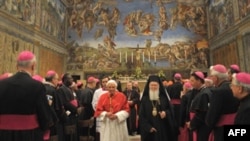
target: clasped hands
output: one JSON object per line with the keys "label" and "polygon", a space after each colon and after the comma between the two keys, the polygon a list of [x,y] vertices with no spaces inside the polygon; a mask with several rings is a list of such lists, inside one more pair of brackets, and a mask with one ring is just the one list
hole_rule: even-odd
{"label": "clasped hands", "polygon": [[161,118],[162,119],[166,117],[166,112],[164,111],[160,111],[159,114]]}
{"label": "clasped hands", "polygon": [[116,115],[111,112],[107,112],[105,116],[111,120],[113,120],[117,119],[117,115]]}

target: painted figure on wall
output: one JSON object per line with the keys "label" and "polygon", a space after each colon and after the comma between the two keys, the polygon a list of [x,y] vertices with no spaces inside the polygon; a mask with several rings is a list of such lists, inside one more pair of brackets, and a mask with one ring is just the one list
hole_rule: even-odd
{"label": "painted figure on wall", "polygon": [[[233,17],[238,16],[234,14],[234,6],[233,1],[221,1],[216,4],[212,3],[210,5],[209,11],[210,31],[211,36],[213,36],[217,35],[221,33],[230,27],[234,25],[235,22]],[[243,4],[241,1],[241,0],[237,2],[239,2],[239,9],[244,9],[244,8],[240,6],[241,5]]]}
{"label": "painted figure on wall", "polygon": [[[66,23],[65,22],[65,15],[66,9],[62,2],[59,0],[4,0],[0,1],[0,9],[10,14],[16,18],[23,21],[28,24],[34,26],[39,27],[46,32],[52,36],[57,37],[60,41],[65,41],[65,33],[64,33],[66,29],[65,27]],[[64,32],[61,31],[63,30]]]}
{"label": "painted figure on wall", "polygon": [[240,17],[243,18],[249,14],[250,12],[250,0],[240,0],[238,1],[239,7]]}
{"label": "painted figure on wall", "polygon": [[119,69],[134,69],[138,67],[145,69],[153,67],[162,67],[172,69],[189,68],[204,68],[208,66],[208,55],[206,51],[209,47],[204,45],[202,51],[196,44],[203,40],[206,42],[207,32],[206,15],[204,2],[200,0],[193,3],[189,0],[180,2],[172,0],[144,1],[134,1],[114,0],[104,1],[97,2],[89,1],[72,1],[72,8],[68,10],[69,18],[68,37],[69,43],[69,64],[70,68],[77,64],[82,64],[84,69],[91,70],[95,68],[106,70]]}

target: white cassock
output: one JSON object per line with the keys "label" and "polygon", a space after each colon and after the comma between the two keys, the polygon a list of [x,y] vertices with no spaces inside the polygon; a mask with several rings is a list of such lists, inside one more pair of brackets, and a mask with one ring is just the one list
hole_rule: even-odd
{"label": "white cassock", "polygon": [[[92,106],[95,111],[96,111],[96,108],[98,101],[102,94],[109,92],[102,89],[104,88],[101,88],[97,89],[94,93],[92,102]],[[97,116],[96,121],[96,132],[100,132],[100,120]]]}
{"label": "white cassock", "polygon": [[126,120],[128,118],[129,114],[127,111],[123,110],[118,112],[114,115],[117,115],[117,119],[113,120],[111,120],[105,116],[107,112],[106,111],[102,112],[100,116],[99,117],[101,121],[100,132],[100,141],[129,141],[129,139]]}

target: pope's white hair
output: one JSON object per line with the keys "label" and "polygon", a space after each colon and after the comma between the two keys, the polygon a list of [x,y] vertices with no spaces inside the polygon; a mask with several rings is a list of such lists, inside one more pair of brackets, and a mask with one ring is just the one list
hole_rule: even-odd
{"label": "pope's white hair", "polygon": [[211,66],[210,69],[210,75],[217,76],[220,80],[224,80],[228,78],[228,73],[226,72],[227,73],[222,73],[215,70],[213,66]]}
{"label": "pope's white hair", "polygon": [[108,86],[110,84],[114,84],[117,88],[117,82],[114,80],[109,80],[106,85]]}

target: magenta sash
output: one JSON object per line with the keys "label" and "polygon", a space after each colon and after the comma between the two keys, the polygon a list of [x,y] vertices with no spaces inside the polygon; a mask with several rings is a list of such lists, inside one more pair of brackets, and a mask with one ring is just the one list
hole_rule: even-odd
{"label": "magenta sash", "polygon": [[3,115],[0,115],[0,129],[5,130],[31,130],[39,127],[38,121],[37,120],[37,116],[35,114],[31,115],[14,115],[7,114]]}
{"label": "magenta sash", "polygon": [[189,131],[187,127],[187,125],[183,126],[185,127],[179,129],[180,133],[178,137],[178,141],[189,141]]}
{"label": "magenta sash", "polygon": [[181,104],[181,103],[180,99],[172,99],[170,100],[171,104],[177,105],[175,104]]}
{"label": "magenta sash", "polygon": [[70,102],[73,106],[78,107],[78,103],[76,99],[72,100]]}
{"label": "magenta sash", "polygon": [[50,130],[46,130],[43,135],[43,140],[47,141],[48,139],[49,141],[50,135]]}
{"label": "magenta sash", "polygon": [[[236,113],[231,113],[233,114],[225,114],[221,116],[217,124],[216,123],[216,127],[220,127],[224,125],[233,125],[234,124],[234,120],[236,115]],[[214,141],[214,132],[212,131],[209,136],[209,140],[207,141]]]}
{"label": "magenta sash", "polygon": [[[193,141],[197,141],[197,131],[192,131],[193,135]],[[190,112],[190,120],[192,120],[194,118],[195,114],[194,112]]]}

